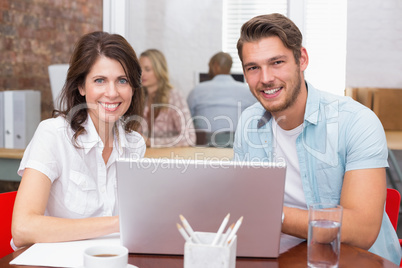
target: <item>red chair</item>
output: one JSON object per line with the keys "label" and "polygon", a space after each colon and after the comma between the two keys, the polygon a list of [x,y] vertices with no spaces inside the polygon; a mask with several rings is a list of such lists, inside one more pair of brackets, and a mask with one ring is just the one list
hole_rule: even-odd
{"label": "red chair", "polygon": [[0,259],[14,251],[13,250],[10,245],[10,241],[12,237],[11,232],[11,228],[12,216],[15,198],[18,191],[11,191],[13,192],[1,193],[0,194],[1,217],[0,224]]}
{"label": "red chair", "polygon": [[400,192],[394,189],[388,188],[387,189],[386,208],[386,212],[396,232],[398,222],[400,206],[401,198]]}
{"label": "red chair", "polygon": [[[385,209],[386,207],[386,212],[396,232],[397,226],[399,215],[400,206],[401,198],[400,192],[394,189],[388,188],[387,189],[387,193],[386,202]],[[402,239],[399,239],[399,241],[402,248]],[[400,267],[402,267],[402,262],[401,260]]]}

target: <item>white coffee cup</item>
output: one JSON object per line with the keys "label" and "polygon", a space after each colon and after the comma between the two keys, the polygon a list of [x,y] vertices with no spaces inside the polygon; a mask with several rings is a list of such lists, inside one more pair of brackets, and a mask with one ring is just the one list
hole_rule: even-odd
{"label": "white coffee cup", "polygon": [[128,249],[123,246],[106,246],[99,245],[101,246],[93,246],[85,249],[84,254],[84,268],[109,268],[111,267],[116,268],[127,268],[128,264]]}

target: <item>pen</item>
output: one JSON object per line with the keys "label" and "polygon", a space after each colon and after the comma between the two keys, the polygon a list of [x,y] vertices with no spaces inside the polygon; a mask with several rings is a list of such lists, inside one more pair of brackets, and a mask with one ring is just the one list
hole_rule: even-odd
{"label": "pen", "polygon": [[187,231],[190,237],[191,238],[192,238],[194,242],[198,243],[202,243],[201,242],[195,234],[193,230],[186,219],[185,219],[183,215],[180,215],[180,218],[183,224],[184,229]]}
{"label": "pen", "polygon": [[190,240],[190,238],[181,225],[177,223],[177,226],[178,230],[185,240],[187,242],[191,241]]}
{"label": "pen", "polygon": [[230,214],[229,212],[222,222],[212,243],[212,247],[213,246],[217,243],[223,232],[223,231],[227,224],[230,216]]}
{"label": "pen", "polygon": [[233,238],[236,234],[242,222],[243,218],[243,215],[236,223],[232,231],[231,231],[229,236],[226,241],[227,241],[228,244]]}
{"label": "pen", "polygon": [[232,230],[233,230],[235,224],[233,222],[229,228],[228,228],[226,232],[223,236],[222,240],[219,245],[219,246],[223,246],[227,238],[231,231]]}

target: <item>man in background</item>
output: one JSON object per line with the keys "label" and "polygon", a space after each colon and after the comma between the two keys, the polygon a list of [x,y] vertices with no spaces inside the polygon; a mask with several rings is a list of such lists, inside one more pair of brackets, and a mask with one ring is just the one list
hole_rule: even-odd
{"label": "man in background", "polygon": [[190,93],[187,100],[197,133],[197,144],[209,145],[216,147],[232,147],[234,135],[238,119],[243,110],[256,102],[256,100],[249,90],[247,84],[235,80],[230,73],[232,65],[232,59],[229,53],[219,52],[210,59],[209,66],[209,74],[212,80],[200,83]]}

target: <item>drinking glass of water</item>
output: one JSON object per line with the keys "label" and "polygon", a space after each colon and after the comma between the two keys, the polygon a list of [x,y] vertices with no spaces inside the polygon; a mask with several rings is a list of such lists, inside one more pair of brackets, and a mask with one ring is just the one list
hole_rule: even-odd
{"label": "drinking glass of water", "polygon": [[340,251],[341,228],[342,220],[342,214],[343,210],[342,206],[335,204],[317,203],[309,206],[309,218],[308,241],[308,266],[311,267],[329,268],[338,267]]}

